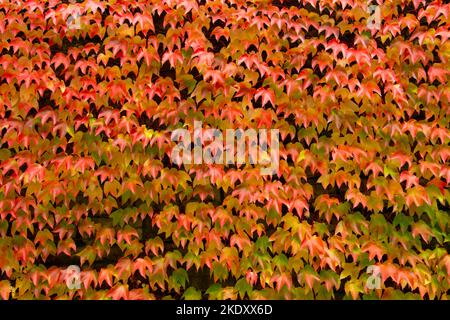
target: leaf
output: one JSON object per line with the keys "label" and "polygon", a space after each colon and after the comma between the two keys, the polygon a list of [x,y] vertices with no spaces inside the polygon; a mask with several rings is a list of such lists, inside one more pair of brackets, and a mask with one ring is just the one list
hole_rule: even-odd
{"label": "leaf", "polygon": [[422,186],[415,186],[407,191],[407,196],[406,194],[405,200],[407,205],[410,206],[413,204],[416,206],[420,206],[424,204],[425,203],[429,205],[431,205],[430,199],[429,198],[425,190]]}
{"label": "leaf", "polygon": [[131,244],[131,240],[133,236],[134,237],[139,238],[138,232],[133,228],[132,227],[127,225],[127,226],[124,227],[124,229],[120,230],[117,231],[117,243],[121,243],[123,239],[126,243]]}
{"label": "leaf", "polygon": [[147,255],[150,250],[154,255],[158,255],[159,251],[164,252],[164,244],[161,238],[159,237],[155,237],[155,238],[147,240],[145,247],[145,253],[146,251]]}
{"label": "leaf", "polygon": [[172,276],[170,276],[174,279],[175,283],[179,284],[182,288],[185,288],[186,284],[189,280],[189,277],[187,272],[185,271],[187,270],[181,269],[180,268],[178,269],[173,271]]}
{"label": "leaf", "polygon": [[312,266],[307,265],[301,272],[301,276],[304,281],[310,290],[311,289],[314,287],[314,283],[320,281],[320,280],[319,276],[315,270],[310,267]]}
{"label": "leaf", "polygon": [[412,235],[413,237],[417,237],[417,235],[420,235],[425,242],[428,243],[430,238],[430,236],[435,236],[428,225],[422,221],[421,221],[414,223],[412,226]]}
{"label": "leaf", "polygon": [[9,298],[11,291],[11,286],[9,281],[7,280],[4,280],[0,281],[0,297],[4,300],[9,300]]}
{"label": "leaf", "polygon": [[206,294],[208,294],[209,299],[212,300],[223,300],[222,287],[220,284],[213,284],[206,290]]}
{"label": "leaf", "polygon": [[108,295],[109,296],[114,300],[122,300],[120,299],[128,300],[129,291],[128,289],[128,285],[121,284],[123,285],[117,285],[109,290]]}
{"label": "leaf", "polygon": [[92,265],[95,260],[97,256],[96,252],[93,246],[89,246],[88,244],[82,251],[76,254],[80,257],[80,265],[82,265],[87,261],[89,265]]}
{"label": "leaf", "polygon": [[197,289],[193,287],[190,287],[186,289],[182,297],[183,299],[188,300],[200,300],[201,298],[201,293]]}
{"label": "leaf", "polygon": [[346,282],[345,287],[345,292],[351,296],[353,300],[355,300],[359,298],[359,294],[364,292],[362,288],[360,283],[356,280],[352,280],[348,282]]}
{"label": "leaf", "polygon": [[263,106],[267,104],[267,102],[269,102],[273,105],[271,106],[275,106],[275,95],[273,91],[274,90],[261,88],[257,90],[254,97],[255,100],[258,100],[259,97],[262,97],[262,104]]}
{"label": "leaf", "polygon": [[288,267],[288,258],[283,254],[278,254],[274,259],[274,263],[280,268],[284,267]]}
{"label": "leaf", "polygon": [[114,271],[113,269],[108,267],[109,268],[102,268],[99,273],[98,280],[98,285],[99,285],[101,286],[105,280],[109,287],[112,287],[113,285],[113,279]]}
{"label": "leaf", "polygon": [[140,275],[145,278],[147,275],[147,273],[152,273],[153,271],[153,262],[149,257],[145,257],[143,258],[138,258],[134,263],[132,267],[132,271],[133,273],[139,270]]}

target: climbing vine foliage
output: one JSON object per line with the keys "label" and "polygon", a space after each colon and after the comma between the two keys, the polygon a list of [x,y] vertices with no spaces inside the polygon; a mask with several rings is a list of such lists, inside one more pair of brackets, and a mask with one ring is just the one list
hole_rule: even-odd
{"label": "climbing vine foliage", "polygon": [[[446,1],[402,0],[371,1],[349,0],[228,0],[72,1],[2,0],[0,4],[0,293],[1,299],[381,299],[408,298],[447,299],[450,286],[449,226],[450,140],[449,33],[450,6]],[[279,129],[279,167],[273,175],[260,175],[260,164],[174,164],[170,155],[177,142],[171,140],[172,131],[183,128],[192,132],[194,121],[202,121],[202,129]],[[71,287],[66,280],[68,266],[78,266],[80,284]],[[199,143],[206,147],[210,142],[204,139]]]}

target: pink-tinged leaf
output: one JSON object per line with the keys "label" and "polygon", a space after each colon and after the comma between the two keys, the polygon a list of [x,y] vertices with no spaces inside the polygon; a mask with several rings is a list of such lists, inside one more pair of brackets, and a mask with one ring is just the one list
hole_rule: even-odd
{"label": "pink-tinged leaf", "polygon": [[261,97],[262,97],[262,105],[264,106],[268,103],[266,102],[270,102],[272,106],[275,106],[275,95],[272,89],[267,89],[261,88],[257,90],[255,94],[254,99],[257,100]]}
{"label": "pink-tinged leaf", "polygon": [[100,285],[100,286],[105,282],[107,283],[109,287],[112,287],[113,281],[113,276],[114,272],[112,269],[108,268],[102,268],[99,273],[98,280],[98,285]]}

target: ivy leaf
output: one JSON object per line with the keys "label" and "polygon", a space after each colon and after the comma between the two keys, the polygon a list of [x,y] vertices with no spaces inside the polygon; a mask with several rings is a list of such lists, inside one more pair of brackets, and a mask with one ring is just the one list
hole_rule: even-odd
{"label": "ivy leaf", "polygon": [[1,281],[0,282],[0,297],[4,300],[8,300],[11,292],[11,286],[9,281],[7,280],[3,280]]}
{"label": "ivy leaf", "polygon": [[183,288],[185,288],[186,284],[189,280],[189,277],[187,271],[179,268],[179,269],[173,271],[172,276],[171,276],[175,282]]}
{"label": "ivy leaf", "polygon": [[200,300],[201,298],[201,293],[197,289],[193,287],[190,287],[186,289],[182,297],[183,298],[186,300]]}
{"label": "ivy leaf", "polygon": [[87,245],[83,250],[76,254],[80,257],[80,264],[82,265],[87,261],[89,265],[92,265],[95,260],[97,256],[95,249],[93,246]]}
{"label": "ivy leaf", "polygon": [[217,284],[213,284],[206,290],[206,294],[208,294],[209,299],[212,300],[222,300],[223,298],[222,290],[223,290],[222,286],[221,285],[216,283]]}

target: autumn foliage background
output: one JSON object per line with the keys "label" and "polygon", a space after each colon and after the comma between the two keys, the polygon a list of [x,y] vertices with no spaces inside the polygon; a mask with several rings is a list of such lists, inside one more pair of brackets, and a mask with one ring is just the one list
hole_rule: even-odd
{"label": "autumn foliage background", "polygon": [[[450,6],[443,1],[399,0],[371,2],[354,0],[244,1],[87,1],[76,3],[53,1],[0,1],[0,173],[0,296],[4,299],[151,299],[172,298],[311,299],[404,298],[447,299],[450,285],[449,226],[450,199],[449,18]],[[280,168],[275,176],[260,176],[258,165],[174,165],[170,159],[173,130],[184,127],[192,130],[194,120],[202,121],[204,128],[280,129]],[[70,265],[80,265],[82,284],[80,290],[69,290],[61,274]],[[382,21],[380,30],[368,30],[369,4],[379,4]],[[366,287],[370,265],[378,266],[382,276],[382,289],[371,290]],[[80,29],[69,29],[67,19],[75,7],[80,10]]]}

